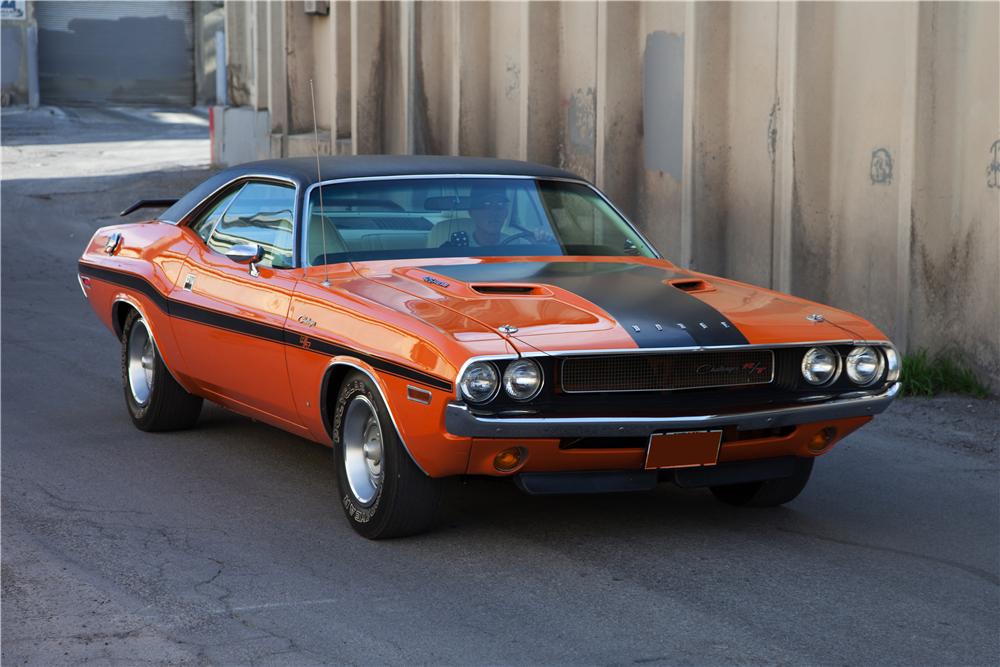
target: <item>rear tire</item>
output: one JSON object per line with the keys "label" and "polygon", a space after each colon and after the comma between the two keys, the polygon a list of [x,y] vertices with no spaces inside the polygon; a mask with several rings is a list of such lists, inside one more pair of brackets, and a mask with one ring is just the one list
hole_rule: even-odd
{"label": "rear tire", "polygon": [[126,319],[122,332],[121,364],[124,393],[127,407],[133,423],[138,429],[149,432],[177,430],[193,427],[199,417],[203,400],[189,393],[180,386],[170,373],[163,361],[147,324],[139,312],[133,310]]}
{"label": "rear tire", "polygon": [[797,497],[805,487],[810,477],[815,458],[796,458],[795,471],[791,477],[748,483],[710,487],[711,492],[717,500],[730,505],[748,507],[775,507],[789,502]]}
{"label": "rear tire", "polygon": [[414,463],[403,445],[377,389],[366,375],[356,372],[345,377],[336,402],[333,426],[334,451],[342,507],[352,528],[361,535],[372,540],[411,535],[425,531],[433,524],[441,498],[441,481],[428,476]]}

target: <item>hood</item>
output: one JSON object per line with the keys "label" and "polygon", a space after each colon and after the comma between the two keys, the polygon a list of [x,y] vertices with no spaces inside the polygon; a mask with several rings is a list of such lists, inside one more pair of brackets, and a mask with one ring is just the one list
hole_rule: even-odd
{"label": "hood", "polygon": [[477,321],[494,332],[509,327],[508,337],[522,350],[543,350],[658,348],[785,343],[871,338],[882,339],[882,333],[860,318],[838,310],[754,286],[679,269],[664,260],[620,258],[548,258],[541,260],[493,258],[486,260],[428,260],[389,267],[383,263],[357,264],[357,268],[368,278],[441,305]]}

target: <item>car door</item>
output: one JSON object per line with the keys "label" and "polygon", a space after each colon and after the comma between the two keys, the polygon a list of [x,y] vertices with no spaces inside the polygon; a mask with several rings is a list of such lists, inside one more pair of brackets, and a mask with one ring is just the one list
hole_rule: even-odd
{"label": "car door", "polygon": [[[171,298],[172,325],[183,352],[186,374],[194,379],[205,394],[219,402],[284,427],[297,426],[299,421],[292,397],[282,334],[298,272],[292,272],[296,188],[283,182],[249,180],[226,191],[210,209],[190,226],[196,237]],[[258,244],[263,250],[263,258],[253,267],[230,260],[224,253],[235,245]]]}

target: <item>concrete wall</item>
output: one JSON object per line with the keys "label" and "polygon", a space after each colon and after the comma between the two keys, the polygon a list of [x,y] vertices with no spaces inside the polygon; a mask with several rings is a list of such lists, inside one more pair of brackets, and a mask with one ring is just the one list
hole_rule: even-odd
{"label": "concrete wall", "polygon": [[918,22],[915,138],[908,225],[902,223],[911,289],[900,319],[906,318],[909,344],[933,348],[956,347],[991,369],[994,387],[999,386],[1000,320],[1000,116],[997,99],[1000,76],[997,30],[1000,23],[1000,7],[997,3],[969,4],[939,4],[921,9]]}
{"label": "concrete wall", "polygon": [[[328,16],[305,15],[302,3],[226,2],[230,95],[235,104],[267,111],[271,156],[313,151],[309,78],[314,80],[323,152],[419,152],[512,157],[564,166],[599,184],[634,219],[665,255],[686,266],[777,288],[858,312],[876,323],[904,348],[957,349],[995,388],[1000,388],[1000,145],[1000,3],[489,3],[333,2]],[[222,163],[234,160],[224,149],[216,156]]]}
{"label": "concrete wall", "polygon": [[7,18],[0,21],[0,102],[3,106],[16,105],[38,105],[37,72],[37,27],[33,14],[33,3],[27,2],[18,6],[18,11],[23,12],[23,16]]}
{"label": "concrete wall", "polygon": [[215,38],[216,32],[224,30],[224,20],[225,16],[224,3],[220,0],[198,0],[193,6],[194,33],[195,105],[200,106],[216,105],[216,74],[217,62]]}

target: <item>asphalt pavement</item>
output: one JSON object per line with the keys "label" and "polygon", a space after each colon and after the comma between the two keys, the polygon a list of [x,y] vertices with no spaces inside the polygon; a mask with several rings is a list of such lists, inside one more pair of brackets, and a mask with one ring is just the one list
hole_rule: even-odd
{"label": "asphalt pavement", "polygon": [[452,485],[438,530],[418,537],[374,543],[354,535],[341,513],[330,450],[208,405],[196,430],[166,434],[141,434],[128,420],[120,384],[118,343],[90,311],[76,282],[76,260],[91,233],[136,198],[180,195],[207,175],[208,143],[202,115],[130,110],[56,110],[3,114],[2,249],[2,658],[4,665],[111,664],[687,664],[833,664],[994,665],[1000,663],[1000,403],[960,398],[902,401],[820,459],[805,493],[783,509],[739,509],[719,505],[705,492],[663,487],[648,495],[527,498],[505,482],[478,479]]}

